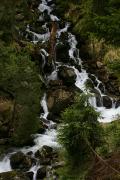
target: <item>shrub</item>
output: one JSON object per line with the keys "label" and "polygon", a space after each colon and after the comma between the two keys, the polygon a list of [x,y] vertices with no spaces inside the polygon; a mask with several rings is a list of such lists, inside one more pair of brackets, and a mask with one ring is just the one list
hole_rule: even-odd
{"label": "shrub", "polygon": [[89,103],[88,98],[88,96],[82,94],[82,95],[76,97],[75,102],[72,106],[66,109],[62,114],[62,124],[59,130],[59,132],[58,137],[60,142],[63,146],[65,149],[67,153],[69,158],[70,158],[72,163],[74,164],[78,163],[79,164],[82,160],[82,164],[85,159],[86,159],[91,155],[90,146],[94,149],[102,144],[102,137],[101,135],[102,129],[97,119],[99,115]]}

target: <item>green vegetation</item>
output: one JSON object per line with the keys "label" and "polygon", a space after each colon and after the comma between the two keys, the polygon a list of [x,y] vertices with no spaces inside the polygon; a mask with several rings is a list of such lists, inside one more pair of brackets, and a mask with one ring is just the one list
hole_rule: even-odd
{"label": "green vegetation", "polygon": [[83,168],[82,164],[87,163],[93,158],[93,153],[91,150],[91,146],[94,150],[101,145],[103,141],[102,136],[102,129],[97,119],[99,115],[100,114],[96,112],[93,107],[91,107],[88,101],[88,96],[84,95],[82,95],[76,97],[75,102],[72,106],[66,109],[62,114],[62,124],[59,130],[58,138],[61,144],[62,144],[66,151],[68,161],[72,168],[73,169],[77,167],[81,168],[82,167]]}
{"label": "green vegetation", "polygon": [[39,125],[38,126],[39,121],[38,120],[40,104],[40,100],[42,93],[41,86],[41,82],[39,74],[39,68],[33,60],[32,61],[31,55],[34,48],[30,45],[24,40],[22,44],[20,41],[23,37],[20,37],[20,32],[21,28],[25,29],[27,24],[30,17],[30,11],[27,11],[31,2],[20,0],[19,1],[13,0],[9,2],[6,0],[0,2],[0,100],[7,102],[9,99],[12,103],[13,107],[11,110],[11,118],[9,118],[8,136],[10,139],[10,143],[15,144],[13,145],[20,146],[24,145],[31,143],[31,135],[37,132]]}
{"label": "green vegetation", "polygon": [[[67,2],[62,1],[58,0],[58,6],[60,3],[60,9],[64,9],[64,13],[66,18],[71,21],[73,22],[75,31],[79,32],[80,33],[82,37],[88,38],[94,35],[96,37],[99,39],[103,39],[108,43],[115,45],[120,45],[120,30],[119,32],[120,24],[120,20],[119,22],[120,16],[120,2],[117,0],[105,0],[107,1],[101,0],[103,1],[95,0],[89,0],[77,1],[73,0],[67,3]],[[67,8],[67,12],[66,10]]]}
{"label": "green vegetation", "polygon": [[108,143],[108,150],[110,153],[115,151],[119,151],[120,149],[120,119],[118,118],[119,119],[115,121],[108,124],[104,127],[105,131],[106,142]]}
{"label": "green vegetation", "polygon": [[[62,113],[61,118],[61,125],[59,129],[58,137],[59,141],[63,147],[64,149],[61,150],[60,158],[63,157],[63,161],[67,162],[64,168],[60,168],[57,172],[60,176],[60,180],[69,179],[77,179],[75,180],[82,179],[86,179],[88,174],[92,167],[91,164],[93,165],[97,156],[99,162],[99,160],[104,164],[104,158],[110,157],[113,154],[120,151],[120,141],[119,143],[120,136],[120,122],[119,118],[115,121],[108,124],[101,124],[96,120],[99,116],[99,114],[95,111],[93,107],[91,107],[88,101],[88,96],[84,95],[80,95],[82,96],[76,96],[74,104],[68,108]],[[108,164],[105,164],[106,168]]]}
{"label": "green vegetation", "polygon": [[13,126],[14,129],[13,134],[13,140],[14,144],[20,145],[25,143],[29,138],[29,136],[33,133],[35,133],[38,126],[38,122],[37,118],[39,111],[39,103],[41,95],[40,92],[40,88],[41,84],[38,73],[40,73],[39,72],[33,61],[32,63],[29,53],[26,49],[21,49],[20,47],[16,48],[16,44],[11,44],[10,46],[6,46],[3,44],[1,44],[0,53],[1,60],[0,63],[0,78],[1,76],[0,85],[0,91],[8,94],[6,95],[11,97],[9,98],[13,98],[15,106],[14,109],[12,120],[11,119]]}

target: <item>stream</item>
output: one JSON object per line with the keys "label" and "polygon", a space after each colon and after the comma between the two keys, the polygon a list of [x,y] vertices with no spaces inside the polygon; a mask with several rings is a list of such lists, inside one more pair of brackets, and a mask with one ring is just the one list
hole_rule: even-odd
{"label": "stream", "polygon": [[[116,108],[115,107],[115,103],[112,99],[110,96],[110,98],[112,102],[112,108],[107,108],[103,106],[103,98],[105,95],[105,86],[103,91],[102,92],[100,88],[100,84],[104,84],[93,74],[91,74],[97,82],[95,88],[99,93],[100,94],[100,98],[101,106],[97,106],[96,98],[95,94],[90,91],[86,86],[86,81],[91,78],[89,78],[89,76],[88,72],[84,69],[82,60],[81,59],[79,55],[80,54],[78,48],[77,50],[77,45],[78,43],[76,37],[70,32],[69,31],[70,23],[66,22],[65,26],[62,29],[58,29],[57,34],[57,43],[59,43],[59,37],[60,39],[62,33],[67,33],[68,37],[69,50],[68,51],[69,56],[71,63],[72,61],[77,64],[82,67],[80,72],[75,66],[68,64],[64,64],[56,60],[55,65],[56,63],[56,67],[51,74],[46,77],[47,81],[53,80],[57,80],[57,75],[58,69],[59,67],[64,65],[65,66],[73,69],[76,75],[76,79],[75,86],[79,88],[81,90],[86,94],[90,93],[89,101],[92,106],[101,114],[100,118],[98,120],[103,123],[107,123],[113,121],[119,114],[120,116],[120,107]],[[47,105],[46,96],[47,96],[46,91],[40,103],[44,111],[45,112],[40,115],[40,118],[42,118],[46,120],[45,123],[47,124],[48,128],[44,134],[36,134],[34,135],[34,139],[35,145],[31,147],[24,147],[20,149],[16,149],[11,153],[9,153],[0,159],[0,173],[5,172],[11,171],[12,169],[10,165],[10,156],[15,153],[19,151],[22,151],[25,155],[29,152],[33,152],[33,157],[35,153],[35,152],[41,148],[44,146],[42,145],[47,145],[54,148],[59,148],[60,146],[57,141],[57,131],[55,127],[55,123],[51,120],[47,120],[47,117],[49,113]],[[51,20],[52,21],[56,21],[58,24],[62,20],[53,14],[52,15],[54,8],[54,4],[51,4],[52,0],[42,0],[38,8],[41,13],[42,11],[42,16],[41,14],[38,21],[42,21],[44,18],[44,12],[47,12],[48,15]],[[33,38],[32,42],[36,44],[39,42],[44,43],[49,40],[50,36],[50,31],[48,27],[47,26],[47,21],[43,26],[47,33],[43,34],[39,34],[35,32],[31,31],[29,25],[27,26],[26,31],[28,34],[31,33],[33,37]],[[29,171],[31,171],[34,173],[33,180],[36,180],[36,173],[40,166],[40,165],[37,160],[35,165],[31,167]],[[43,66],[44,66],[46,62],[46,58],[49,56],[48,52],[44,49],[40,49],[40,51],[43,61]]]}

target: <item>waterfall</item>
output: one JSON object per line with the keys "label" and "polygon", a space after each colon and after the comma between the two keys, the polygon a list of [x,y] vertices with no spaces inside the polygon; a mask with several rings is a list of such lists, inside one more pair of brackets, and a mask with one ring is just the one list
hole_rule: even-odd
{"label": "waterfall", "polygon": [[[112,108],[108,109],[103,106],[102,98],[105,94],[105,86],[103,92],[101,91],[100,86],[102,83],[95,75],[91,74],[95,79],[97,83],[95,87],[98,91],[100,93],[101,99],[101,107],[97,106],[95,94],[90,92],[90,91],[86,86],[86,82],[89,78],[89,75],[82,65],[82,61],[79,55],[80,54],[78,48],[77,50],[77,45],[78,43],[75,36],[71,33],[68,30],[70,26],[70,23],[66,22],[65,27],[61,29],[58,29],[56,37],[58,39],[58,43],[59,43],[59,39],[61,36],[61,34],[66,32],[68,35],[68,40],[69,48],[68,52],[70,60],[71,61],[75,61],[73,62],[81,67],[81,72],[74,66],[70,65],[69,61],[69,64],[63,64],[73,69],[76,75],[76,79],[75,86],[76,86],[80,89],[86,94],[88,93],[92,95],[89,99],[89,102],[96,110],[97,111],[101,113],[101,117],[98,120],[101,122],[110,122],[114,120],[118,116],[116,115],[120,115],[120,107],[116,108],[114,102]],[[45,123],[48,127],[44,134],[36,134],[34,135],[34,139],[35,145],[31,147],[24,147],[18,150],[26,154],[31,151],[32,151],[34,155],[36,151],[43,147],[43,145],[47,145],[56,148],[60,147],[57,141],[57,131],[54,127],[55,122],[54,124],[53,122],[48,120],[47,117],[49,113],[47,105],[47,94],[45,93],[40,103],[42,107],[44,112],[39,117],[43,119],[43,123]],[[49,40],[50,36],[50,32],[48,28],[47,27],[47,23],[45,23],[42,27],[46,30],[46,34],[39,34],[30,30],[30,26],[28,25],[26,29],[26,32],[32,34],[33,38],[32,42],[36,44],[36,43],[41,42],[42,44],[47,42]],[[54,7],[48,6],[48,2],[53,1],[51,0],[42,0],[38,8],[39,11],[43,13],[41,16],[40,14],[39,21],[40,21],[44,19],[44,14],[45,10],[49,16],[51,21],[56,21],[59,23],[60,19],[54,15],[52,14],[53,8]],[[0,162],[0,172],[12,171],[10,164],[10,159],[9,159],[11,154],[7,154]],[[48,82],[51,80],[55,80],[58,78],[57,75],[58,67],[64,65],[60,62],[56,62],[57,65],[55,70],[49,75],[46,78]],[[42,49],[39,50],[43,60],[43,68],[46,62],[46,57],[49,56],[49,55],[46,50],[42,48]],[[33,180],[36,180],[36,173],[40,166],[39,162],[28,171],[30,171],[34,172],[34,175]],[[17,152],[15,149],[14,153]]]}

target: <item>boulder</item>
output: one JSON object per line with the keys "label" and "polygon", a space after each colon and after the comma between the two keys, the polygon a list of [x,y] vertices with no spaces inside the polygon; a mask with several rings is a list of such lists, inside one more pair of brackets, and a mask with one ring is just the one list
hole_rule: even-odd
{"label": "boulder", "polygon": [[43,167],[42,167],[38,169],[36,179],[39,180],[44,179],[46,176],[47,175],[46,168],[44,165]]}
{"label": "boulder", "polygon": [[31,179],[24,174],[25,173],[14,171],[10,171],[12,172],[8,172],[0,173],[0,180],[29,180]]}
{"label": "boulder", "polygon": [[105,88],[103,84],[104,83],[100,83],[98,87],[102,93],[105,93]]}
{"label": "boulder", "polygon": [[41,148],[43,149],[41,149],[37,151],[36,150],[35,157],[40,159],[40,164],[45,165],[51,165],[52,160],[53,160],[56,155],[56,154],[57,153],[53,152],[53,148],[52,148],[48,146],[45,145]]}
{"label": "boulder", "polygon": [[109,109],[110,108],[112,108],[112,100],[107,96],[103,96],[103,106]]}
{"label": "boulder", "polygon": [[45,157],[50,157],[53,152],[53,148],[46,145],[44,145],[41,150],[41,155]]}
{"label": "boulder", "polygon": [[35,154],[36,157],[45,157],[46,158],[51,157],[51,156],[53,152],[53,148],[46,145],[44,145],[41,150],[38,150]]}
{"label": "boulder", "polygon": [[91,79],[95,86],[99,85],[98,84],[98,83],[95,76],[91,74],[88,74],[88,77]]}
{"label": "boulder", "polygon": [[76,75],[74,71],[74,69],[64,66],[60,66],[58,72],[58,76],[63,82],[66,86],[74,86],[76,79]]}
{"label": "boulder", "polygon": [[116,102],[115,107],[116,108],[120,107],[120,100],[119,98]]}
{"label": "boulder", "polygon": [[14,154],[10,157],[10,162],[12,169],[18,169],[25,170],[25,171],[30,169],[30,168],[32,165],[32,158],[31,160],[30,156],[26,155],[21,152],[18,152]]}
{"label": "boulder", "polygon": [[26,176],[29,177],[30,180],[33,180],[33,177],[34,173],[30,171],[28,171],[27,173],[26,171]]}
{"label": "boulder", "polygon": [[[66,33],[62,33],[60,39],[61,42],[65,42],[63,43],[61,43],[57,44],[56,49],[56,59],[61,62],[68,63],[69,59],[69,53],[68,55],[69,47],[68,38],[68,34]],[[61,28],[63,28],[62,26]]]}
{"label": "boulder", "polygon": [[49,111],[50,111],[55,115],[59,115],[62,110],[64,110],[64,108],[68,107],[73,101],[74,94],[69,88],[69,90],[65,88],[61,88],[54,90],[50,90],[47,95],[47,103]]}

